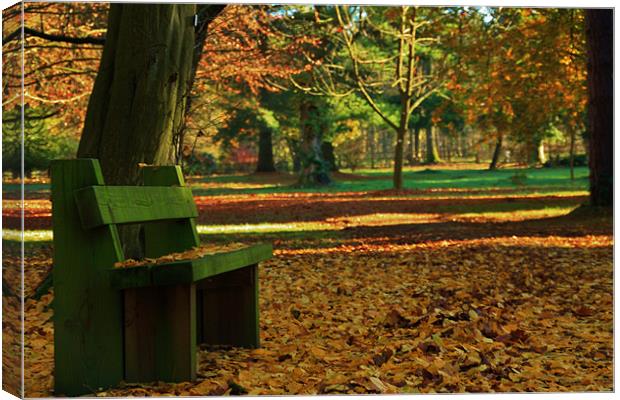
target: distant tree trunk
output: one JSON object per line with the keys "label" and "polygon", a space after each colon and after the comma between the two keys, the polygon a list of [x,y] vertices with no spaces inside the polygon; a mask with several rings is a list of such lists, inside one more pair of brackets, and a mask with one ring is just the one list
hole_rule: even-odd
{"label": "distant tree trunk", "polygon": [[329,184],[331,181],[326,164],[321,151],[322,137],[322,125],[319,114],[320,110],[311,100],[303,99],[300,103],[300,127],[301,131],[300,156],[301,164],[298,185],[303,187]]}
{"label": "distant tree trunk", "polygon": [[463,131],[460,137],[461,141],[460,146],[460,156],[464,158],[468,158],[470,156],[469,151],[467,137],[465,131]]}
{"label": "distant tree trunk", "polygon": [[394,156],[394,162],[393,183],[394,189],[399,190],[403,188],[403,176],[402,171],[403,167],[404,145],[405,136],[407,132],[408,123],[410,115],[408,111],[408,100],[401,96],[401,102],[405,105],[401,105],[401,114],[397,134]]}
{"label": "distant tree trunk", "polygon": [[547,158],[545,152],[544,142],[542,140],[538,143],[537,150],[537,157],[538,161],[540,164],[544,164],[547,162]]}
{"label": "distant tree trunk", "polygon": [[572,182],[574,179],[574,166],[575,144],[575,130],[574,128],[569,126],[570,136],[569,160],[570,174],[570,178]]}
{"label": "distant tree trunk", "polygon": [[613,9],[586,9],[586,32],[588,63],[588,117],[590,133],[589,138],[590,194],[591,206],[613,206],[613,86]]}
{"label": "distant tree trunk", "polygon": [[451,162],[452,156],[452,142],[450,133],[448,132],[444,129],[441,130],[444,141],[444,149],[445,147],[444,153],[446,157],[448,162]]}
{"label": "distant tree trunk", "polygon": [[414,132],[413,128],[408,130],[409,135],[408,136],[407,151],[406,156],[407,164],[411,166],[412,165],[414,164]]}
{"label": "distant tree trunk", "polygon": [[257,165],[256,172],[274,172],[276,171],[274,163],[273,151],[272,136],[272,130],[268,127],[261,127],[259,131],[259,143],[258,160]]}
{"label": "distant tree trunk", "polygon": [[493,170],[497,169],[501,153],[502,147],[503,138],[503,134],[500,134],[497,138],[496,144],[494,150],[491,162],[489,166],[489,170]]}
{"label": "distant tree trunk", "polygon": [[419,162],[421,154],[420,153],[420,127],[416,124],[414,135],[414,142],[415,140],[414,147],[414,157],[415,161]]}
{"label": "distant tree trunk", "polygon": [[371,169],[375,169],[375,132],[374,127],[370,126],[368,130],[368,139],[370,159]]}
{"label": "distant tree trunk", "polygon": [[339,169],[337,163],[334,151],[334,147],[332,143],[327,141],[323,141],[321,147],[322,153],[327,166],[329,172],[338,172]]}
{"label": "distant tree trunk", "polygon": [[292,167],[292,169],[294,173],[298,173],[300,171],[301,165],[299,150],[299,143],[297,140],[293,139],[287,139],[288,148],[291,155]]}
{"label": "distant tree trunk", "polygon": [[425,159],[426,164],[435,164],[441,161],[440,159],[436,144],[436,139],[435,128],[430,124],[425,128],[426,134],[426,149],[427,147],[426,156],[426,161]]}

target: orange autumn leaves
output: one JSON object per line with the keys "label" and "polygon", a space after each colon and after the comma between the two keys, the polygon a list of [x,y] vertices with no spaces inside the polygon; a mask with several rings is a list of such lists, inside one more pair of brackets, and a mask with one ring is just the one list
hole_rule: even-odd
{"label": "orange autumn leaves", "polygon": [[[99,396],[269,394],[354,394],[454,392],[577,391],[612,390],[612,250],[611,219],[588,216],[502,223],[480,221],[476,224],[426,222],[411,225],[355,226],[339,234],[307,233],[300,237],[279,234],[274,257],[259,268],[261,349],[247,349],[202,346],[198,355],[198,378],[197,382],[125,384],[118,388],[94,393]],[[26,394],[30,396],[52,396],[53,334],[50,305],[54,294],[44,295],[39,301],[30,296],[51,264],[51,249],[45,245],[35,252],[27,248],[26,271]],[[237,214],[246,221],[256,209],[243,207],[244,202],[258,200],[254,195],[217,198],[219,218]],[[321,218],[317,205],[303,209],[309,219]],[[322,201],[321,195],[299,196],[307,206]],[[17,266],[18,258],[7,258],[5,269]],[[214,247],[225,238],[208,241]],[[241,242],[250,242],[258,237],[247,237]]]}
{"label": "orange autumn leaves", "polygon": [[114,268],[125,268],[152,265],[166,264],[177,261],[193,260],[201,258],[207,255],[237,250],[248,247],[242,243],[228,243],[224,245],[204,244],[200,246],[194,247],[185,251],[172,253],[156,258],[146,258],[138,260],[130,259],[114,263]]}

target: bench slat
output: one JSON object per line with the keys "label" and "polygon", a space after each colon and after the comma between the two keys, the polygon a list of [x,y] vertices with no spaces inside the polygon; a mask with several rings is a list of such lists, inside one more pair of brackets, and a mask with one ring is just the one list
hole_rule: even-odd
{"label": "bench slat", "polygon": [[90,186],[75,191],[75,197],[83,228],[90,229],[100,226],[113,224],[136,223],[171,219],[196,218],[198,214],[190,188],[182,187],[134,186]]}
{"label": "bench slat", "polygon": [[257,244],[242,249],[212,254],[193,260],[186,260],[154,265],[112,269],[111,274],[111,284],[115,289],[190,283],[196,282],[220,274],[255,264],[268,259],[272,256],[272,244]]}

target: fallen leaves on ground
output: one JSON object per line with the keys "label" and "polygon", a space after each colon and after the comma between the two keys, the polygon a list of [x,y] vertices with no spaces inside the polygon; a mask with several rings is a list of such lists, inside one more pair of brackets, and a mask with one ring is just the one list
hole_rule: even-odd
{"label": "fallen leaves on ground", "polygon": [[[490,224],[481,217],[476,223],[429,221],[396,225],[365,224],[340,236],[305,237],[301,240],[282,238],[275,243],[275,257],[259,266],[261,349],[252,349],[200,346],[197,382],[126,384],[94,394],[99,396],[313,394],[376,394],[430,392],[613,391],[613,242],[610,218],[598,220],[584,217],[568,220],[554,218]],[[26,300],[26,396],[53,396],[53,330],[50,292],[39,300]],[[39,256],[26,253],[26,292],[31,294],[40,280]],[[254,214],[256,209],[222,205],[232,219]],[[334,217],[319,212],[320,206],[313,203],[302,212],[318,212],[312,218]],[[48,248],[42,253],[49,269],[51,253]],[[17,261],[13,257],[5,265],[5,270]],[[347,208],[340,209],[341,217],[347,217]],[[5,351],[4,363],[11,362]]]}

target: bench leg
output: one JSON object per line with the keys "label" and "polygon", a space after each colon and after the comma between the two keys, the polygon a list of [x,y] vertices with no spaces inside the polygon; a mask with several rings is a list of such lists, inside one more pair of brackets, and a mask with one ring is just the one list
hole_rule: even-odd
{"label": "bench leg", "polygon": [[200,343],[215,345],[229,345],[254,348],[259,347],[258,275],[258,265],[256,264],[209,278],[198,283],[201,320],[199,324],[200,331],[198,335]]}
{"label": "bench leg", "polygon": [[153,381],[178,382],[195,380],[196,376],[196,289],[195,284],[129,289],[124,291],[125,314],[124,318],[125,322],[125,382],[149,382]]}

